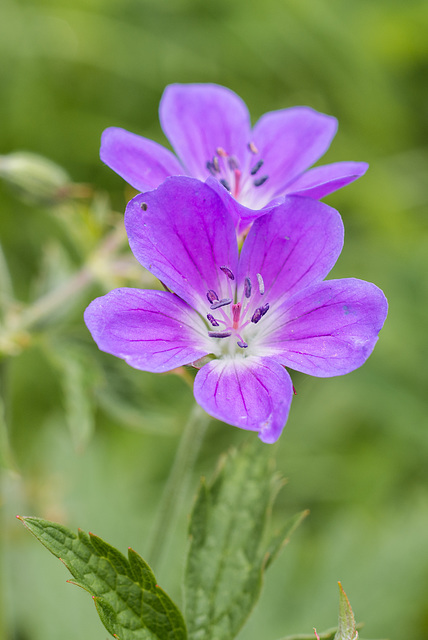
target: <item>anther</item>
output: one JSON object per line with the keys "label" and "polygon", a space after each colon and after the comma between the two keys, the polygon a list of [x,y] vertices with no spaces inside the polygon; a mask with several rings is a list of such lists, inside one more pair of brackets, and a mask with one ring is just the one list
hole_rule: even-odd
{"label": "anther", "polygon": [[256,179],[253,183],[255,187],[258,187],[262,185],[268,180],[269,176],[265,175],[260,178]]}
{"label": "anther", "polygon": [[214,326],[219,326],[219,324],[217,320],[216,320],[212,314],[207,314],[207,318],[213,327]]}
{"label": "anther", "polygon": [[147,211],[148,206],[147,203],[143,202],[142,204],[141,202],[141,206],[140,204],[142,210],[145,211]]}
{"label": "anther", "polygon": [[248,346],[249,345],[245,342],[240,340],[240,341],[237,342],[237,345],[242,348],[247,348]]}
{"label": "anther", "polygon": [[208,332],[208,336],[210,337],[217,338],[226,338],[231,336],[232,332],[230,331],[224,331],[222,332]]}
{"label": "anther", "polygon": [[207,161],[206,166],[206,167],[209,171],[211,174],[211,175],[215,176],[216,174],[216,170],[214,165],[211,161]]}
{"label": "anther", "polygon": [[244,293],[246,298],[250,298],[251,294],[252,287],[250,278],[248,277],[246,277],[244,281]]}
{"label": "anther", "polygon": [[212,162],[212,164],[216,172],[219,173],[220,171],[219,161],[217,156],[214,156]]}
{"label": "anther", "polygon": [[260,273],[257,273],[256,275],[258,282],[258,284],[260,295],[264,295],[265,291],[265,287],[263,279]]}
{"label": "anther", "polygon": [[210,305],[210,309],[214,310],[224,306],[226,306],[232,303],[232,299],[230,298],[225,298],[214,302]]}
{"label": "anther", "polygon": [[235,279],[234,275],[230,269],[226,266],[221,266],[220,268],[223,273],[231,280],[233,281]]}
{"label": "anther", "polygon": [[228,159],[228,164],[230,169],[233,171],[236,169],[239,169],[239,163],[236,157],[237,156],[230,156]]}
{"label": "anther", "polygon": [[219,181],[230,193],[231,189],[231,188],[229,184],[225,179],[222,179]]}
{"label": "anther", "polygon": [[260,312],[261,310],[262,317],[266,314],[269,309],[270,306],[269,303],[266,303],[266,304],[261,307],[260,308]]}
{"label": "anther", "polygon": [[252,322],[255,324],[257,324],[260,320],[262,317],[262,315],[261,308],[257,308],[253,314],[251,321]]}
{"label": "anther", "polygon": [[258,149],[257,148],[253,142],[251,142],[248,144],[248,148],[251,153],[256,154],[258,153]]}
{"label": "anther", "polygon": [[227,152],[221,147],[217,147],[216,152],[218,156],[225,158],[228,156]]}
{"label": "anther", "polygon": [[252,168],[250,172],[252,174],[250,175],[255,175],[257,173],[264,163],[264,161],[263,160],[259,160]]}
{"label": "anther", "polygon": [[206,295],[208,300],[211,304],[219,300],[218,296],[214,290],[209,290]]}

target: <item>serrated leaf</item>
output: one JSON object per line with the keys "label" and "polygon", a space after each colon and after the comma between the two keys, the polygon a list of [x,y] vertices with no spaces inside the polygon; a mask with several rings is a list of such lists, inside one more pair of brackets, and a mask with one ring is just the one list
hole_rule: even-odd
{"label": "serrated leaf", "polygon": [[185,576],[185,616],[190,640],[231,640],[245,623],[261,592],[264,571],[305,514],[300,514],[289,520],[279,534],[266,543],[266,530],[272,504],[282,483],[278,475],[273,472],[271,461],[266,454],[266,449],[260,442],[255,442],[238,452],[234,451],[224,458],[216,477],[209,485],[203,480],[194,506],[190,526],[190,543]]}
{"label": "serrated leaf", "polygon": [[75,580],[69,581],[85,589],[92,595],[100,618],[107,630],[119,640],[187,640],[186,626],[180,611],[165,592],[157,585],[155,577],[146,562],[132,549],[128,549],[128,559],[116,549],[93,534],[87,534],[79,529],[78,535],[61,525],[34,517],[20,517],[21,521],[42,544],[65,564]]}
{"label": "serrated leaf", "polygon": [[345,592],[344,591],[340,582],[339,583],[339,616],[338,629],[336,634],[334,640],[357,640],[358,636],[353,612],[350,604]]}

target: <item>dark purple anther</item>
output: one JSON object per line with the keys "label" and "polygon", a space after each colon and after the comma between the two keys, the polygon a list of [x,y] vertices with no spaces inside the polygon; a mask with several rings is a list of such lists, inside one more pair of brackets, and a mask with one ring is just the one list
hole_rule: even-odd
{"label": "dark purple anther", "polygon": [[217,320],[216,320],[212,314],[207,314],[207,318],[213,327],[214,326],[219,326],[219,324]]}
{"label": "dark purple anther", "polygon": [[252,287],[250,278],[248,277],[246,277],[244,281],[244,289],[245,297],[250,299]]}
{"label": "dark purple anther", "polygon": [[215,176],[216,174],[216,170],[214,165],[211,161],[207,161],[206,163],[206,167],[209,171],[211,174],[211,175]]}
{"label": "dark purple anther", "polygon": [[209,337],[218,338],[225,338],[230,337],[232,332],[230,331],[225,331],[221,332],[208,332]]}
{"label": "dark purple anther", "polygon": [[218,296],[214,290],[209,290],[206,295],[207,295],[208,300],[211,304],[219,300]]}
{"label": "dark purple anther", "polygon": [[264,161],[263,160],[259,160],[252,168],[250,172],[252,174],[250,175],[255,175],[259,170],[264,163]]}
{"label": "dark purple anther", "polygon": [[232,303],[232,299],[230,298],[225,298],[212,303],[210,306],[211,309],[214,310],[224,306],[226,306]]}
{"label": "dark purple anther", "polygon": [[242,348],[247,348],[248,346],[249,345],[245,342],[240,340],[240,341],[237,342],[237,345]]}
{"label": "dark purple anther", "polygon": [[255,187],[258,187],[262,185],[268,180],[269,176],[265,175],[260,178],[256,179],[253,183]]}
{"label": "dark purple anther", "polygon": [[236,157],[237,156],[230,156],[228,159],[228,164],[230,169],[233,171],[236,169],[239,169],[239,163]]}
{"label": "dark purple anther", "polygon": [[235,279],[234,275],[230,269],[226,266],[221,266],[220,268],[223,273],[231,280],[233,281]]}
{"label": "dark purple anther", "polygon": [[219,181],[230,193],[231,189],[231,188],[229,184],[225,179],[222,179]]}
{"label": "dark purple anther", "polygon": [[266,304],[261,307],[260,308],[260,312],[261,310],[262,317],[266,314],[269,309],[269,303],[266,303]]}
{"label": "dark purple anther", "polygon": [[253,314],[251,321],[252,322],[255,324],[257,324],[260,320],[262,317],[262,312],[260,308],[257,308]]}

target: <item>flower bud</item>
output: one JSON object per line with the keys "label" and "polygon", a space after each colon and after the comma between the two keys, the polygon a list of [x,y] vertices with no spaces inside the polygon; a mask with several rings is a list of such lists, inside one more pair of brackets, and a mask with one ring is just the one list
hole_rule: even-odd
{"label": "flower bud", "polygon": [[65,170],[52,161],[40,155],[29,152],[14,152],[7,155],[0,156],[0,177],[15,190],[26,203],[52,205],[68,196],[71,180]]}

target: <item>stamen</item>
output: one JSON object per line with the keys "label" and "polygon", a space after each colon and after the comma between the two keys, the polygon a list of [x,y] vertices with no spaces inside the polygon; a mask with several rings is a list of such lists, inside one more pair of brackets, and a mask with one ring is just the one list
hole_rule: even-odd
{"label": "stamen", "polygon": [[218,296],[214,290],[209,290],[206,295],[207,295],[207,298],[210,303],[214,303],[214,302],[219,300]]}
{"label": "stamen", "polygon": [[251,153],[256,154],[258,153],[258,149],[257,148],[253,142],[251,142],[248,144],[248,148]]}
{"label": "stamen", "polygon": [[258,282],[259,289],[260,295],[264,295],[265,291],[265,287],[263,279],[260,273],[257,273],[256,275]]}
{"label": "stamen", "polygon": [[256,324],[259,322],[262,317],[262,313],[260,308],[257,308],[253,314],[251,321],[252,322],[255,324]]}
{"label": "stamen", "polygon": [[244,281],[244,289],[245,297],[250,299],[252,287],[250,278],[248,277],[246,277]]}
{"label": "stamen", "polygon": [[266,314],[270,307],[269,303],[266,303],[266,304],[261,307],[260,308],[260,312],[261,310],[262,317]]}
{"label": "stamen", "polygon": [[217,172],[216,171],[214,164],[210,161],[207,161],[206,163],[206,167],[209,171],[211,174],[211,175],[215,176]]}
{"label": "stamen", "polygon": [[252,174],[250,175],[255,175],[257,173],[264,163],[264,161],[263,160],[259,160],[252,168],[250,172]]}
{"label": "stamen", "polygon": [[239,163],[236,157],[237,156],[230,156],[228,159],[228,164],[230,169],[233,171],[236,169],[239,169]]}
{"label": "stamen", "polygon": [[231,189],[231,188],[229,184],[225,179],[222,179],[219,181],[230,193]]}
{"label": "stamen", "polygon": [[240,340],[240,341],[237,342],[237,345],[242,348],[247,348],[248,346],[249,345],[245,342]]}
{"label": "stamen", "polygon": [[268,180],[269,176],[265,175],[260,178],[256,179],[253,183],[255,187],[258,187],[262,185]]}
{"label": "stamen", "polygon": [[226,338],[231,336],[232,332],[230,331],[225,331],[221,332],[208,332],[209,337],[218,338]]}
{"label": "stamen", "polygon": [[231,280],[233,281],[235,279],[234,275],[231,271],[227,266],[221,266],[220,268],[223,273]]}
{"label": "stamen", "polygon": [[232,303],[232,299],[230,298],[225,298],[212,303],[210,306],[210,309],[214,310],[228,305]]}
{"label": "stamen", "polygon": [[217,147],[216,152],[218,156],[225,158],[228,156],[227,152],[221,147]]}
{"label": "stamen", "polygon": [[207,314],[207,318],[213,327],[214,326],[220,326],[218,321],[216,320],[212,314]]}
{"label": "stamen", "polygon": [[212,164],[216,172],[219,173],[220,171],[219,161],[217,156],[214,156],[212,162]]}

